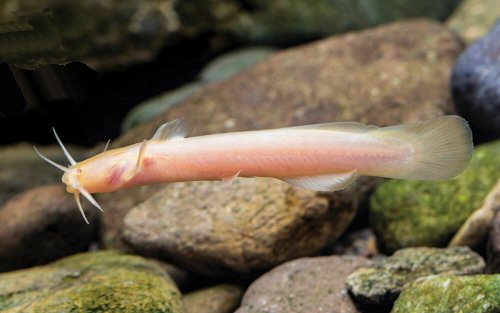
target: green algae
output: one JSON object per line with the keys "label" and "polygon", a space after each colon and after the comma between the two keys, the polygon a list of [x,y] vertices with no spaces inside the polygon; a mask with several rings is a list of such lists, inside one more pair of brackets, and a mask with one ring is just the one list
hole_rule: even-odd
{"label": "green algae", "polygon": [[376,260],[372,266],[361,268],[350,274],[346,280],[346,284],[349,290],[358,301],[373,305],[390,307],[405,285],[421,277],[436,274],[455,274],[459,275],[470,274],[478,274],[484,271],[485,263],[481,256],[466,247],[438,248],[419,247],[417,248],[409,248],[398,250],[395,254],[390,257]]}
{"label": "green algae", "polygon": [[390,253],[400,248],[415,246],[445,246],[454,234],[471,214],[480,207],[485,197],[497,181],[500,171],[500,140],[492,143],[479,146],[474,153],[468,169],[454,179],[436,182],[428,181],[390,180],[379,187],[371,198],[371,222],[383,250]]}
{"label": "green algae", "polygon": [[463,276],[446,275],[430,276],[420,279],[406,286],[395,304],[391,313],[410,313],[414,312],[439,313],[495,313],[500,311],[500,275],[485,275]]}
{"label": "green algae", "polygon": [[181,295],[172,281],[159,266],[141,257],[121,254],[114,252],[97,252],[76,255],[48,265],[4,274],[0,274],[0,311],[8,313],[77,312],[122,312],[167,313],[184,312],[181,301]]}

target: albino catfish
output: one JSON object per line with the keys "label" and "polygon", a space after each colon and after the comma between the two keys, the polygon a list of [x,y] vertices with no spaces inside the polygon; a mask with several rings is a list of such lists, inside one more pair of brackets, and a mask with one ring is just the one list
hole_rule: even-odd
{"label": "albino catfish", "polygon": [[90,193],[110,192],[134,186],[158,183],[205,180],[220,180],[231,181],[237,177],[273,177],[298,187],[321,191],[333,191],[342,189],[354,182],[361,175],[406,179],[431,180],[447,179],[456,176],[466,168],[471,157],[473,149],[471,130],[463,118],[451,115],[422,122],[381,128],[354,122],[342,122],[275,129],[217,134],[186,138],[186,128],[180,119],[161,125],[151,139],[125,147],[106,151],[78,163],[71,157],[54,131],[55,136],[70,163],[69,167],[62,166],[50,160],[36,151],[44,160],[65,172],[61,180],[67,185],[66,190],[74,195],[82,215],[88,224],[80,200],[80,194],[88,199],[93,205],[102,210]]}

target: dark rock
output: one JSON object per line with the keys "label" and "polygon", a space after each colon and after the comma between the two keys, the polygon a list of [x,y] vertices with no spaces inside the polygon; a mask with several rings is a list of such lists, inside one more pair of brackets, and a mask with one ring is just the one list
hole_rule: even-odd
{"label": "dark rock", "polygon": [[32,68],[42,64],[65,63],[72,61],[81,61],[96,69],[110,69],[152,59],[164,44],[175,40],[180,27],[178,17],[172,7],[175,1],[170,0],[164,1],[149,0],[145,1],[89,1],[69,2],[62,0],[23,1],[8,0],[0,3],[0,17],[10,31],[0,31],[0,62],[14,62],[25,68]]}
{"label": "dark rock", "polygon": [[500,200],[496,206],[496,213],[494,218],[492,224],[491,230],[489,236],[487,252],[487,273],[500,273]]}
{"label": "dark rock", "polygon": [[351,30],[363,28],[400,19],[412,17],[426,17],[440,19],[446,18],[460,1],[456,0],[437,1],[425,0],[417,2],[410,1],[398,2],[383,0],[373,0],[368,2],[356,1],[328,0],[318,0],[313,2],[304,0],[279,0],[275,1],[249,0],[242,1],[234,0],[195,0],[191,1],[179,1],[176,6],[179,15],[185,26],[195,33],[205,32],[211,30],[223,35],[228,33],[240,41],[252,43],[261,43],[280,44],[318,38]]}
{"label": "dark rock", "polygon": [[347,277],[346,283],[349,290],[357,301],[370,305],[385,307],[391,307],[393,303],[405,285],[421,277],[430,275],[443,273],[450,274],[477,274],[483,272],[485,265],[484,260],[476,253],[465,247],[458,247],[445,249],[431,248],[410,248],[399,250],[392,256],[387,258],[378,259],[372,267],[360,268]]}
{"label": "dark rock", "polygon": [[453,97],[459,111],[470,123],[473,129],[488,137],[500,138],[500,28],[500,20],[499,20],[487,35],[469,46],[459,58],[453,70],[452,77],[452,85]]}
{"label": "dark rock", "polygon": [[368,265],[367,259],[359,257],[336,256],[328,257],[304,258],[288,262],[275,268],[252,283],[244,295],[241,306],[235,313],[248,313],[269,312],[278,313],[301,312],[326,312],[355,313],[359,312],[350,298],[344,284],[345,278],[357,268]]}
{"label": "dark rock", "polygon": [[419,313],[423,312],[434,313],[496,313],[500,311],[500,275],[478,275],[466,276],[444,275],[438,275],[436,276],[429,276],[419,279],[405,287],[397,300],[391,313]]}
{"label": "dark rock", "polygon": [[33,266],[46,263],[68,255],[87,250],[96,234],[98,223],[98,217],[96,212],[89,212],[87,216],[91,224],[89,226],[84,222],[79,212],[73,196],[67,193],[62,184],[44,186],[27,191],[13,198],[0,209],[0,219],[3,225],[0,229],[0,271],[5,271]]}
{"label": "dark rock", "polygon": [[152,313],[183,313],[184,311],[180,293],[166,273],[154,263],[137,256],[123,255],[108,251],[102,252],[79,254],[48,265],[9,273],[0,274],[0,311],[16,313],[67,312]]}

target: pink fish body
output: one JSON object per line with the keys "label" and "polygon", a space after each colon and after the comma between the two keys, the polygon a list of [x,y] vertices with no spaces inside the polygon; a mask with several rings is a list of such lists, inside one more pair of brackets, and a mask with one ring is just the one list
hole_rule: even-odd
{"label": "pink fish body", "polygon": [[470,128],[465,120],[457,116],[446,116],[420,123],[380,128],[353,122],[345,122],[304,126],[267,130],[227,133],[186,138],[185,128],[179,120],[162,125],[151,140],[125,147],[104,152],[64,169],[63,182],[67,183],[67,190],[77,195],[82,194],[98,207],[89,193],[108,192],[135,186],[156,183],[204,180],[231,180],[237,177],[274,177],[299,187],[323,191],[339,190],[349,185],[361,175],[409,179],[435,180],[454,177],[465,169],[471,157],[473,148]]}

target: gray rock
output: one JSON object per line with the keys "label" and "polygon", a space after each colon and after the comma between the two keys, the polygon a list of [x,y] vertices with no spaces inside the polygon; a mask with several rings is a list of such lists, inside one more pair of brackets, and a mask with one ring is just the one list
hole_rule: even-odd
{"label": "gray rock", "polygon": [[139,253],[169,260],[175,264],[190,271],[212,276],[234,273],[244,274],[267,269],[283,262],[297,257],[311,255],[340,236],[348,226],[355,213],[352,206],[330,207],[328,195],[306,190],[298,189],[278,180],[266,178],[254,179],[237,179],[229,186],[223,182],[196,182],[169,184],[151,198],[132,209],[125,217],[123,228],[123,238]]}
{"label": "gray rock", "polygon": [[353,271],[368,264],[367,259],[359,257],[346,257],[331,256],[329,257],[320,257],[299,259],[285,263],[264,274],[260,278],[253,282],[245,293],[240,308],[234,313],[250,313],[269,312],[278,313],[301,312],[324,312],[355,313],[359,312],[350,298],[344,284],[345,278]]}
{"label": "gray rock", "polygon": [[412,283],[406,286],[400,296],[397,300],[391,313],[419,313],[423,312],[430,313],[496,313],[500,311],[500,275],[484,275],[458,276],[446,274],[446,275],[429,276],[419,279]]}
{"label": "gray rock", "polygon": [[0,220],[4,222],[0,230],[0,271],[7,271],[46,263],[88,249],[92,240],[96,237],[98,214],[94,210],[86,215],[92,224],[88,225],[82,220],[73,196],[67,193],[61,184],[38,187],[20,194],[13,198],[0,208]]}
{"label": "gray rock", "polygon": [[148,122],[160,114],[162,114],[171,108],[181,103],[195,93],[201,90],[202,83],[197,82],[187,84],[176,89],[164,93],[147,100],[139,104],[127,114],[122,123],[122,131],[126,131],[142,123]]}
{"label": "gray rock", "polygon": [[233,313],[236,308],[238,307],[244,290],[240,286],[225,284],[221,284],[194,291],[184,295],[183,297],[183,301],[186,313]]}
{"label": "gray rock", "polygon": [[391,307],[393,303],[405,285],[421,277],[436,274],[477,274],[483,272],[485,265],[484,260],[477,254],[468,248],[464,247],[459,247],[442,249],[436,248],[423,248],[410,248],[398,250],[393,256],[377,260],[372,267],[360,268],[348,276],[346,280],[347,287],[357,301],[370,305],[386,307]]}
{"label": "gray rock", "polygon": [[184,311],[180,293],[166,273],[154,263],[137,256],[125,255],[107,251],[102,252],[79,254],[48,265],[25,270],[0,274],[0,311],[12,313],[78,312],[140,313],[183,313]]}
{"label": "gray rock", "polygon": [[227,53],[211,61],[201,72],[199,77],[202,82],[215,82],[224,80],[229,78],[244,70],[261,62],[277,51],[277,49],[269,47],[252,47],[248,48],[245,48]]}

